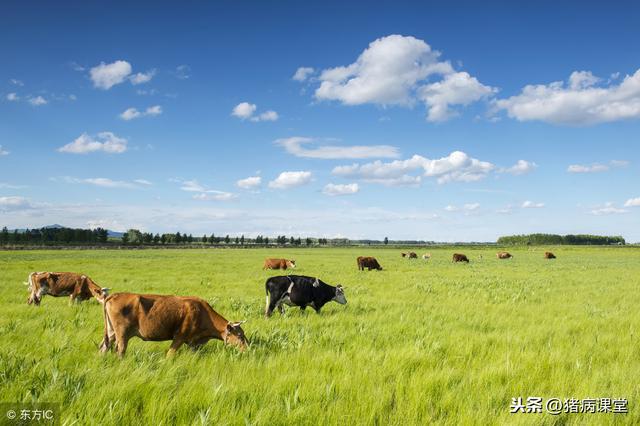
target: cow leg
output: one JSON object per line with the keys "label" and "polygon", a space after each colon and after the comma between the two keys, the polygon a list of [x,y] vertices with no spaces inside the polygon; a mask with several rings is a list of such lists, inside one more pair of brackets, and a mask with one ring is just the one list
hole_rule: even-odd
{"label": "cow leg", "polygon": [[274,297],[274,293],[267,297],[269,297],[269,303],[264,316],[268,317],[272,315],[273,311],[277,308],[279,309],[282,314],[283,312],[283,307],[278,302],[279,298]]}
{"label": "cow leg", "polygon": [[184,342],[185,341],[181,338],[183,337],[176,336],[173,341],[166,355],[167,358],[173,357],[178,349],[181,347]]}
{"label": "cow leg", "polygon": [[121,358],[123,358],[125,354],[128,345],[128,341],[129,337],[123,334],[121,335],[116,335],[116,343],[117,349],[116,347],[117,355]]}

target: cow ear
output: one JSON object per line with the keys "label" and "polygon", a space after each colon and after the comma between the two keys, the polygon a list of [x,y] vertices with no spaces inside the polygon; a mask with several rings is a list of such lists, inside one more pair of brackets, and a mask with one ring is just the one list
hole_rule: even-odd
{"label": "cow ear", "polygon": [[101,288],[101,293],[106,296],[109,294],[110,288],[108,288],[104,287],[106,288]]}

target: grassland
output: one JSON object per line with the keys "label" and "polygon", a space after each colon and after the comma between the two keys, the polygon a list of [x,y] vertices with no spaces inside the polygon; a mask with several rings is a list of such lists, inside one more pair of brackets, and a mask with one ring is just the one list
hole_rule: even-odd
{"label": "grassland", "polygon": [[[266,425],[289,424],[640,424],[640,343],[640,249],[556,247],[557,261],[544,261],[541,249],[513,249],[514,259],[497,261],[494,248],[456,248],[471,257],[470,265],[450,263],[453,248],[431,249],[431,261],[401,259],[397,249],[216,250],[60,251],[0,252],[0,401],[43,401],[63,404],[62,424],[247,424]],[[25,277],[33,270],[65,270],[83,272],[111,290],[201,296],[228,320],[248,320],[243,328],[253,344],[244,354],[213,341],[195,353],[183,347],[174,359],[164,358],[169,342],[151,343],[132,338],[125,360],[98,355],[97,347],[102,335],[102,310],[95,300],[70,307],[67,298],[44,297],[41,308],[26,305]],[[289,308],[286,315],[264,319],[264,279],[279,273],[260,270],[265,256],[294,257],[300,267],[294,272],[345,285],[348,305],[327,304],[320,315]],[[574,398],[623,397],[629,400],[628,415],[598,414],[508,414],[512,396]],[[376,255],[385,271],[358,272],[355,260],[356,255]]]}

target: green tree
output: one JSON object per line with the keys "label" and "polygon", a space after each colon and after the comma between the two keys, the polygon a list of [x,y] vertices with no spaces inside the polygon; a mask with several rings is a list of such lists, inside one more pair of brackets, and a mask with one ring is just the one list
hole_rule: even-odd
{"label": "green tree", "polygon": [[384,245],[388,245],[389,241],[388,237],[385,237],[384,240]]}

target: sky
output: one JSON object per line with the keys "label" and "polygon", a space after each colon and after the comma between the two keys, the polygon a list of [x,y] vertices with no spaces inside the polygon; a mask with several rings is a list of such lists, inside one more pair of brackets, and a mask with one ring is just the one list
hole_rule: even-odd
{"label": "sky", "polygon": [[443,241],[493,241],[501,235],[539,232],[621,235],[631,242],[640,242],[640,3],[538,2],[455,2],[258,2],[242,1],[186,2],[169,6],[142,2],[4,2],[0,9],[0,226],[19,228],[59,224],[72,227],[103,227],[118,231],[135,228],[150,232],[187,232],[195,235],[279,235]]}

